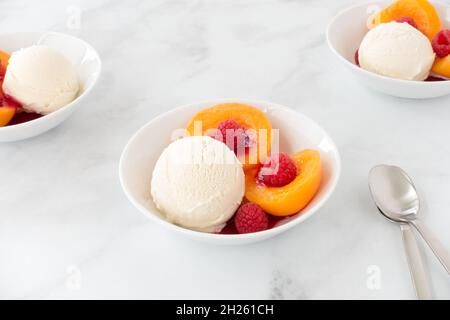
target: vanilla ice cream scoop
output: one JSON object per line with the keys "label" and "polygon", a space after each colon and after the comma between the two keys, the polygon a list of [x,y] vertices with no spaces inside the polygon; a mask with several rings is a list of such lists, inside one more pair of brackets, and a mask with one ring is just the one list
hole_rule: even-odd
{"label": "vanilla ice cream scoop", "polygon": [[216,232],[220,231],[238,208],[243,198],[245,189],[245,180],[242,165],[231,150],[223,143],[206,136],[193,136],[174,141],[162,152],[154,168],[151,183],[151,192],[155,205],[165,216],[167,220],[173,223],[190,229],[207,232]]}
{"label": "vanilla ice cream scoop", "polygon": [[390,22],[381,24],[370,30],[363,39],[358,52],[360,66],[364,69],[381,75],[404,80],[425,80],[428,76],[434,61],[435,57],[430,41],[427,37],[414,27],[407,23]]}
{"label": "vanilla ice cream scoop", "polygon": [[47,46],[36,45],[16,51],[12,54],[8,65],[3,84],[3,91],[20,102],[25,110],[45,115],[55,111],[59,109],[75,99],[80,89],[79,79],[76,71],[70,61],[62,54],[56,50]]}

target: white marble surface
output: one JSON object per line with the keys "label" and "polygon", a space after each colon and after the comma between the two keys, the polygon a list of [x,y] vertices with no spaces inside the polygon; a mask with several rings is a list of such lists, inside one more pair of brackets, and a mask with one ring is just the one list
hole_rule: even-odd
{"label": "white marble surface", "polygon": [[[403,250],[399,228],[379,216],[370,200],[367,185],[367,174],[370,167],[383,161],[403,166],[414,178],[423,198],[423,218],[450,249],[450,146],[450,97],[424,101],[401,100],[373,92],[356,82],[335,60],[324,42],[324,30],[331,16],[356,0],[262,0],[48,1],[3,0],[0,4],[0,27],[1,31],[51,30],[71,33],[84,39],[97,48],[103,60],[103,74],[95,91],[75,115],[58,128],[31,140],[0,145],[0,298],[259,298],[413,299],[414,295]],[[122,149],[133,132],[156,115],[182,104],[208,99],[227,97],[271,100],[303,112],[322,124],[335,140],[342,154],[343,172],[339,186],[329,203],[314,217],[285,234],[267,241],[245,247],[214,247],[176,236],[145,219],[126,200],[118,180],[118,162]],[[426,256],[436,298],[450,299],[449,277],[427,249]],[[366,286],[372,265],[380,271],[380,287]],[[76,15],[79,10],[81,17],[78,29]]]}

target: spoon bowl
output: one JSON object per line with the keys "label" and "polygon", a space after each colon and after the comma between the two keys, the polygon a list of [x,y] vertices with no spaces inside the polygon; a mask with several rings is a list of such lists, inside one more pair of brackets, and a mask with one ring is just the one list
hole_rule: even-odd
{"label": "spoon bowl", "polygon": [[369,174],[369,186],[373,199],[381,213],[391,221],[400,222],[408,222],[417,218],[420,207],[419,197],[416,189],[410,177],[399,167],[386,165],[380,165],[373,168]]}

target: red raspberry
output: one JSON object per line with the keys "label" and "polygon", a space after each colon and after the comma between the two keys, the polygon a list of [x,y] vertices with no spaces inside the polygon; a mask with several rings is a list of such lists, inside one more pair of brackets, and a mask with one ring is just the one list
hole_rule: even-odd
{"label": "red raspberry", "polygon": [[244,128],[243,128],[234,120],[226,120],[219,123],[217,129],[221,132],[214,135],[213,134],[213,138],[222,142],[226,143],[229,148],[233,150],[237,154],[241,150],[245,150],[249,147],[250,143],[249,137],[246,133]]}
{"label": "red raspberry", "polygon": [[238,210],[234,218],[237,231],[241,234],[246,233],[251,233],[266,230],[268,227],[268,218],[266,213],[262,209],[258,204],[248,202],[242,205]]}
{"label": "red raspberry", "polygon": [[433,49],[437,56],[441,58],[445,57],[450,54],[450,31],[449,29],[446,29],[442,30],[433,37],[432,41],[432,45]]}
{"label": "red raspberry", "polygon": [[261,182],[270,187],[281,187],[287,185],[295,179],[297,175],[297,168],[294,162],[287,154],[283,153],[279,153],[271,156],[263,165],[258,172],[257,179]]}
{"label": "red raspberry", "polygon": [[400,18],[399,18],[395,20],[396,22],[403,23],[407,23],[411,25],[413,27],[417,29],[418,29],[418,26],[415,21],[411,17],[405,16]]}
{"label": "red raspberry", "polygon": [[359,49],[356,49],[354,58],[355,60],[356,65],[360,66],[358,65],[360,65],[359,62]]}

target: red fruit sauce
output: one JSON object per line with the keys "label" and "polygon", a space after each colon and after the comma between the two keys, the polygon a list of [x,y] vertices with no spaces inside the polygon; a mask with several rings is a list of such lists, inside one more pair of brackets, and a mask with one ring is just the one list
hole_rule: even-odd
{"label": "red fruit sauce", "polygon": [[22,105],[12,97],[7,95],[3,95],[5,96],[0,97],[0,107],[12,107],[16,108],[16,112],[14,116],[11,120],[7,125],[8,126],[16,125],[19,124],[34,120],[39,118],[43,116],[42,115],[32,112],[26,112],[22,109]]}
{"label": "red fruit sauce", "polygon": [[430,75],[427,79],[423,80],[429,82],[443,81],[447,81],[449,80],[444,78],[433,76]]}
{"label": "red fruit sauce", "polygon": [[39,118],[43,116],[41,115],[36,113],[20,112],[18,113],[16,113],[12,119],[8,124],[7,126],[10,126],[19,124],[31,121]]}

